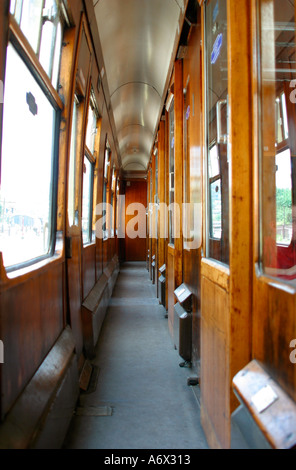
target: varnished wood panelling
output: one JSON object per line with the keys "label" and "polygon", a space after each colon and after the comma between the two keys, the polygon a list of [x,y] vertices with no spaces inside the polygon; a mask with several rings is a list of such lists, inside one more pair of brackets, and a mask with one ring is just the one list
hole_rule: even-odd
{"label": "varnished wood panelling", "polygon": [[[165,121],[160,121],[158,136],[158,199],[160,204],[165,204],[165,179],[166,175],[165,166]],[[159,210],[158,217],[158,262],[157,277],[158,275],[158,270],[165,262],[165,237],[164,239],[165,231],[165,218],[161,216],[160,212]]]}
{"label": "varnished wood panelling", "polygon": [[167,280],[168,302],[168,324],[170,333],[172,338],[174,334],[174,311],[175,297],[174,293],[175,287],[175,278],[174,274],[175,270],[175,258],[174,247],[170,244],[167,251],[167,267],[166,274]]}
{"label": "varnished wood panelling", "polygon": [[94,243],[90,245],[83,248],[83,261],[82,265],[83,279],[83,300],[86,297],[95,284],[96,279],[95,266],[95,254],[96,256],[95,250],[96,248]]}
{"label": "varnished wood panelling", "polygon": [[[125,248],[125,257],[126,261],[146,261],[146,235],[142,239],[139,235],[135,238],[130,238],[126,229]],[[131,204],[137,203],[142,205],[142,209],[146,208],[147,200],[147,181],[130,181],[130,186],[126,186],[126,192],[125,197],[126,209]],[[135,230],[140,236],[142,230],[144,236],[146,233],[145,229],[146,223],[146,215],[143,209],[143,213],[135,211],[133,215],[128,215],[126,210],[126,227],[129,223],[133,225]],[[131,221],[135,218],[136,218],[133,223]],[[137,221],[136,226],[134,222]]]}
{"label": "varnished wood panelling", "polygon": [[180,217],[175,216],[174,221],[178,236],[174,239],[174,254],[175,258],[174,262],[175,270],[175,282],[176,288],[183,282],[183,244],[182,221],[183,188],[183,64],[182,60],[177,60],[175,63],[174,85],[175,127],[175,174],[174,178],[175,184],[174,202],[178,204]]}
{"label": "varnished wood panelling", "polygon": [[[187,120],[187,130],[188,134],[187,145],[185,148],[185,134],[184,137],[184,154],[187,147],[187,168],[186,167],[187,184],[187,200],[183,202],[202,205],[202,120],[201,67],[201,25],[200,10],[198,10],[198,25],[192,26],[190,36],[188,40],[188,50],[183,62],[183,80],[184,86],[187,84],[186,102],[183,110],[184,120]],[[200,288],[201,238],[201,234],[195,229],[196,245],[183,243],[184,248],[183,253],[183,280],[189,287],[193,294],[192,327],[192,362],[196,369],[199,365],[198,362],[200,358],[200,303],[201,293]],[[194,215],[199,218],[197,225],[202,228],[202,211],[195,210]]]}
{"label": "varnished wood panelling", "polygon": [[227,292],[212,281],[203,276],[201,282],[201,304],[202,313],[201,324],[202,328],[201,345],[201,397],[202,421],[208,441],[212,447],[221,447],[228,448],[230,445],[230,394],[231,386],[229,376],[229,313],[228,296]]}
{"label": "varnished wood panelling", "polygon": [[292,350],[289,343],[296,338],[296,321],[294,312],[296,311],[296,298],[295,294],[286,292],[280,285],[277,286],[258,278],[255,283],[256,289],[254,299],[254,312],[253,335],[254,340],[253,349],[253,356],[262,363],[265,368],[270,374],[295,401],[296,399],[296,376],[295,365],[290,360],[290,354]]}
{"label": "varnished wood panelling", "polygon": [[[229,49],[229,58],[231,66],[229,66],[229,104],[230,108],[229,129],[229,136],[231,152],[230,179],[230,284],[230,296],[229,300],[230,314],[230,373],[231,379],[251,358],[251,323],[252,301],[252,211],[251,197],[252,191],[252,166],[251,125],[252,117],[251,113],[250,74],[251,46],[250,45],[250,0],[243,0],[239,2],[233,1],[228,2],[229,41],[231,45]],[[231,412],[236,407],[238,403],[233,394],[231,394]],[[236,70],[240,70],[239,75]]]}
{"label": "varnished wood panelling", "polygon": [[201,264],[201,275],[207,278],[228,292],[229,290],[229,276],[230,274],[229,267],[221,264],[217,264],[214,260],[203,258]]}
{"label": "varnished wood panelling", "polygon": [[63,269],[62,262],[40,275],[33,276],[25,282],[15,285],[1,293],[2,339],[5,345],[5,362],[1,366],[2,375],[1,406],[2,415],[5,414],[39,366],[41,362],[49,351],[63,329]]}
{"label": "varnished wood panelling", "polygon": [[78,358],[82,352],[82,335],[81,312],[82,293],[81,272],[81,240],[79,235],[72,237],[71,246],[72,244],[72,256],[70,260],[67,260],[67,280],[68,291],[69,313],[68,321],[72,329],[76,345]]}

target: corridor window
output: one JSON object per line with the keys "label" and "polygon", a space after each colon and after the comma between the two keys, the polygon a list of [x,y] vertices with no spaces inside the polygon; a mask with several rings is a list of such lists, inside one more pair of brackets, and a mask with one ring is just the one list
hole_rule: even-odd
{"label": "corridor window", "polygon": [[228,59],[227,36],[227,4],[226,0],[215,1],[211,0],[205,3],[205,18],[206,22],[205,35],[206,53],[205,57],[206,77],[206,95],[205,99],[207,152],[206,211],[207,238],[206,243],[206,256],[229,265],[229,171],[230,149],[228,143],[228,125],[229,117],[228,94]]}
{"label": "corridor window", "polygon": [[95,141],[97,130],[98,113],[93,89],[91,91],[88,112],[87,127],[85,141],[85,153],[83,165],[83,189],[82,212],[82,224],[83,244],[85,245],[91,243],[94,237],[93,224],[94,187],[94,176],[96,159],[95,156]]}
{"label": "corridor window", "polygon": [[94,169],[94,165],[86,154],[84,158],[83,169],[83,188],[82,211],[82,224],[83,244],[85,245],[91,243],[92,239],[92,224],[93,202],[93,191]]}
{"label": "corridor window", "polygon": [[[10,268],[39,259],[50,254],[53,249],[55,218],[55,199],[56,195],[54,171],[56,159],[56,131],[59,120],[59,112],[57,107],[45,92],[40,80],[36,80],[27,64],[26,58],[20,55],[11,43],[7,48],[2,143],[0,213],[1,248],[5,267]],[[21,124],[17,128],[17,142],[16,138],[16,115]]]}
{"label": "corridor window", "polygon": [[[175,201],[174,193],[175,193],[174,189],[175,173],[175,139],[174,134],[175,130],[174,113],[174,99],[172,99],[171,105],[169,111],[169,203],[172,208]],[[169,211],[169,243],[174,244],[174,213],[173,209]]]}
{"label": "corridor window", "polygon": [[73,103],[72,120],[71,136],[70,153],[69,163],[68,186],[68,222],[70,226],[78,225],[79,222],[78,217],[78,205],[76,199],[76,188],[78,183],[77,178],[77,146],[78,124],[81,119],[79,119],[79,115],[81,115],[80,103],[77,95],[75,95]]}
{"label": "corridor window", "polygon": [[217,145],[215,145],[210,149],[209,156],[209,179],[210,193],[209,197],[210,201],[210,237],[213,239],[221,240],[222,228],[222,222],[221,217],[222,209],[221,186],[221,179],[219,163],[219,157],[218,152]]}
{"label": "corridor window", "polygon": [[108,239],[108,221],[109,215],[107,212],[107,207],[109,191],[109,178],[110,174],[111,156],[111,150],[109,146],[108,142],[106,142],[105,152],[104,167],[104,172],[103,193],[103,199],[104,209],[103,216],[105,216],[105,222],[103,226],[103,229],[104,239]]}
{"label": "corridor window", "polygon": [[60,2],[56,0],[12,0],[10,6],[10,11],[19,25],[23,33],[26,37],[37,56],[41,65],[45,71],[55,88],[57,88],[58,75],[59,71],[62,40],[62,33],[64,18],[61,12]]}
{"label": "corridor window", "polygon": [[114,237],[115,217],[115,200],[116,194],[115,196],[116,188],[116,178],[115,167],[113,167],[112,172],[111,181],[111,185],[110,208],[111,211],[110,216],[110,235],[112,239]]}
{"label": "corridor window", "polygon": [[284,9],[281,0],[275,0],[268,2],[259,1],[259,11],[260,61],[259,65],[261,86],[259,108],[261,112],[260,121],[260,182],[259,186],[260,196],[260,259],[262,271],[266,274],[294,282],[296,282],[295,211],[296,168],[295,164],[296,144],[294,137],[296,131],[295,104],[295,81],[296,77],[295,64],[296,59],[295,48],[295,9],[294,2],[287,2]]}
{"label": "corridor window", "polygon": [[98,116],[95,104],[94,98],[91,96],[88,113],[88,120],[86,136],[86,145],[89,150],[91,154],[93,154],[95,149],[95,140],[97,129],[97,120]]}

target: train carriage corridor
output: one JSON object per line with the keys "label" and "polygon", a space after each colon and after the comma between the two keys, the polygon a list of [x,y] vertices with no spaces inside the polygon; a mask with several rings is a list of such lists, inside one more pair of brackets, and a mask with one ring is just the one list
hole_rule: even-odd
{"label": "train carriage corridor", "polygon": [[96,349],[96,357],[92,362],[97,368],[97,385],[91,393],[81,393],[77,408],[64,444],[65,449],[81,448],[120,449],[184,449],[194,448],[207,449],[208,445],[201,427],[196,395],[187,383],[187,379],[190,375],[190,369],[178,367],[181,359],[174,347],[168,331],[164,308],[160,304],[155,295],[155,288],[150,279],[144,262],[127,262],[122,265],[109,305]]}
{"label": "train carriage corridor", "polygon": [[0,0],[0,449],[104,449],[117,449],[147,449],[181,449],[190,455],[190,449],[296,449],[296,0]]}

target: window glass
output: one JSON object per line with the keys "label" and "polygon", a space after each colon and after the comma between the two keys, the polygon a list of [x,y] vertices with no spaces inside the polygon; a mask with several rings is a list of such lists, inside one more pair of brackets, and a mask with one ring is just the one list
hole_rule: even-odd
{"label": "window glass", "polygon": [[226,264],[229,263],[229,160],[228,135],[228,63],[227,40],[227,0],[207,0],[205,10],[205,19],[206,23],[205,32],[206,56],[206,119],[207,153],[207,233],[206,256]]}
{"label": "window glass", "polygon": [[[1,236],[1,244],[0,248],[3,254],[4,264],[7,268],[49,254],[52,247],[52,229],[54,197],[53,171],[55,148],[55,131],[56,111],[22,59],[10,43],[7,49],[7,59],[5,83],[2,147],[0,212],[1,218],[0,230]],[[16,117],[20,120],[21,125],[17,125]]]}
{"label": "window glass", "polygon": [[62,40],[62,16],[59,7],[59,2],[56,0],[13,0],[10,5],[10,11],[14,16],[20,27],[32,47],[45,71],[52,82],[53,85],[56,89],[58,85],[58,77],[60,64]]}
{"label": "window glass", "polygon": [[169,212],[169,243],[174,244],[174,213],[173,209],[174,199],[175,162],[175,149],[174,126],[174,99],[173,99],[170,106],[169,115],[169,203],[172,208]]}
{"label": "window glass", "polygon": [[154,201],[157,205],[158,201],[158,152],[156,151],[154,156],[155,160],[155,201]]}
{"label": "window glass", "polygon": [[22,11],[21,17],[20,26],[24,34],[30,43],[35,53],[38,53],[39,39],[40,29],[42,16],[43,0],[23,0]]}
{"label": "window glass", "polygon": [[90,152],[93,154],[94,150],[96,132],[97,122],[97,117],[95,109],[92,104],[89,105],[88,118],[87,128],[86,137],[86,144]]}
{"label": "window glass", "polygon": [[10,12],[15,18],[18,24],[20,23],[21,16],[22,10],[22,6],[23,0],[11,0],[10,7]]}
{"label": "window glass", "polygon": [[119,204],[120,186],[119,180],[117,177],[116,186],[116,213],[115,218],[116,236],[118,233],[120,219],[119,221]]}
{"label": "window glass", "polygon": [[276,155],[276,238],[277,244],[290,245],[292,238],[292,195],[291,154],[290,149],[286,149]]}
{"label": "window glass", "polygon": [[108,238],[108,228],[107,224],[109,215],[107,212],[107,195],[109,187],[109,180],[108,182],[109,175],[110,163],[111,155],[111,151],[108,143],[107,142],[105,151],[104,172],[103,194],[103,203],[104,205],[103,210],[103,214],[101,214],[105,217],[105,221],[102,228],[103,228],[103,232],[104,238]]}
{"label": "window glass", "polygon": [[295,106],[296,100],[295,85],[296,74],[295,65],[296,61],[295,46],[295,8],[294,1],[286,2],[284,6],[282,0],[276,0],[265,2],[261,0],[258,5],[259,13],[260,61],[259,65],[260,75],[260,96],[259,103],[260,115],[260,179],[259,183],[260,197],[260,262],[262,271],[266,274],[294,282],[296,278],[295,223],[295,197],[296,169],[295,165],[296,145],[295,139],[296,123]]}
{"label": "window glass", "polygon": [[58,84],[58,80],[60,65],[61,56],[62,38],[62,27],[61,22],[59,22],[57,28],[56,40],[55,49],[53,60],[52,77],[52,83],[55,89],[57,89]]}
{"label": "window glass", "polygon": [[75,204],[76,184],[76,159],[77,135],[78,113],[79,102],[77,97],[75,95],[74,99],[72,117],[71,141],[70,150],[69,168],[68,187],[68,218],[70,226],[74,225],[78,225],[78,209]]}
{"label": "window glass", "polygon": [[83,189],[82,212],[82,225],[83,243],[84,245],[90,243],[92,239],[92,223],[93,189],[93,175],[94,169],[93,165],[89,160],[87,156],[84,157],[83,176]]}
{"label": "window glass", "polygon": [[222,201],[221,196],[221,179],[219,178],[212,182],[211,181],[210,188],[210,202],[211,200],[210,209],[210,228],[211,230],[210,235],[212,239],[221,240],[222,229],[221,212],[221,205]]}
{"label": "window glass", "polygon": [[13,16],[15,14],[16,2],[17,4],[16,0],[11,0],[10,3],[10,12]]}

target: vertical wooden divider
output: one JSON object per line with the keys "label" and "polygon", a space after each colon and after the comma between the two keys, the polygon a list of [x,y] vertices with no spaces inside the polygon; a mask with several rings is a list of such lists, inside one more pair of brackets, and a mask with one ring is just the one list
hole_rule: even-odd
{"label": "vertical wooden divider", "polygon": [[175,238],[174,267],[175,265],[175,289],[183,282],[183,243],[182,220],[183,187],[183,64],[182,60],[177,60],[175,63],[175,81],[174,85],[175,107],[175,202],[179,207],[179,211],[175,212],[175,226],[178,234]]}

